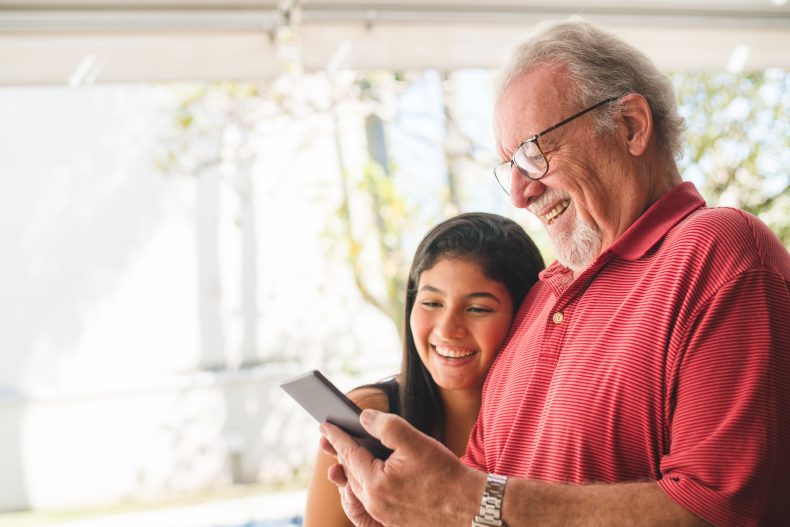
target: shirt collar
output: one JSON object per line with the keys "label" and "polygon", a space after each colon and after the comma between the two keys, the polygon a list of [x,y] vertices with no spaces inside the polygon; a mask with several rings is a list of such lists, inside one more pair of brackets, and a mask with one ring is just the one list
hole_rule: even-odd
{"label": "shirt collar", "polygon": [[562,293],[573,281],[573,275],[570,269],[567,268],[555,260],[554,262],[545,269],[539,273],[538,277],[540,281],[548,285],[552,290],[556,298],[559,297]]}
{"label": "shirt collar", "polygon": [[706,205],[704,198],[700,195],[693,183],[685,182],[672,189],[658,200],[644,213],[607,249],[624,260],[636,260],[640,258],[668,233],[671,229],[692,212]]}
{"label": "shirt collar", "polygon": [[[609,247],[608,251],[626,260],[636,260],[640,258],[668,233],[671,229],[692,212],[706,205],[704,200],[692,182],[685,182],[672,189],[658,200],[650,207]],[[539,279],[548,283],[557,291],[561,291],[572,279],[572,272],[556,260],[539,274]]]}

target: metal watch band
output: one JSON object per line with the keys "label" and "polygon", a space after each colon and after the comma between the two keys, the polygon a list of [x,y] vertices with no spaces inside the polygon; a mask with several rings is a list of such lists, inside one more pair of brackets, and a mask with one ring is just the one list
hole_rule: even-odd
{"label": "metal watch band", "polygon": [[478,514],[472,521],[472,527],[507,527],[505,523],[502,519],[502,504],[506,485],[508,477],[495,474],[488,474],[486,484],[481,501],[480,509]]}

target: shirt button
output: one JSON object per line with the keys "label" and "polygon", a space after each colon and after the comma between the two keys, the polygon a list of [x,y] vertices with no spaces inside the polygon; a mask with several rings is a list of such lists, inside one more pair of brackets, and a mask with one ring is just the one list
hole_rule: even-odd
{"label": "shirt button", "polygon": [[562,323],[564,319],[564,317],[563,313],[558,311],[559,312],[555,312],[552,318],[553,322],[558,325]]}

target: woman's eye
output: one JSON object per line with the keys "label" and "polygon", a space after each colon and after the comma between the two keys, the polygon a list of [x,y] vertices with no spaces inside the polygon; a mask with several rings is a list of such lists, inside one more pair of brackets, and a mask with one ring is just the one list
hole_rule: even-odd
{"label": "woman's eye", "polygon": [[478,314],[489,313],[493,312],[493,309],[486,307],[477,306],[473,306],[468,309],[468,310],[473,313]]}
{"label": "woman's eye", "polygon": [[421,301],[420,304],[425,307],[430,308],[436,308],[441,307],[441,303],[434,301],[427,300],[425,301]]}

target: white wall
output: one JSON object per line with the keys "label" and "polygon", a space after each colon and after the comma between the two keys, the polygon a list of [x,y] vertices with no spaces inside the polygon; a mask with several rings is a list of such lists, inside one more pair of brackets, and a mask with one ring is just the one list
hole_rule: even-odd
{"label": "white wall", "polygon": [[[275,385],[284,378],[314,366],[324,367],[346,390],[360,381],[341,372],[350,366],[375,370],[376,375],[396,371],[400,360],[396,333],[390,322],[359,299],[344,263],[327,259],[323,227],[337,206],[337,174],[327,116],[313,114],[299,124],[285,118],[260,131],[259,163],[209,171],[200,177],[163,173],[156,169],[177,100],[172,87],[139,85],[76,89],[61,87],[0,89],[0,509],[70,507],[152,496],[237,482],[288,480],[314,454],[316,427]],[[360,163],[361,140],[353,111],[340,116],[350,163]],[[299,148],[308,136],[310,149]]]}

